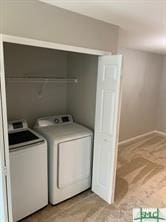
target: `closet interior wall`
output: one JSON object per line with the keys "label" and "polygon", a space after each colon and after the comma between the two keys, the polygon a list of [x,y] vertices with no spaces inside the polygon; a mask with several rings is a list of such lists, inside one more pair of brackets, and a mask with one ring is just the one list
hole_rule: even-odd
{"label": "closet interior wall", "polygon": [[67,105],[68,113],[71,113],[75,118],[75,120],[81,124],[86,126],[92,129],[94,128],[95,114],[96,97],[97,77],[98,61],[98,57],[93,55],[89,55],[74,53],[70,53],[68,59],[68,67],[69,73],[68,77],[71,78],[75,77],[79,79],[78,84],[69,84],[68,86],[68,90]]}
{"label": "closet interior wall", "polygon": [[59,83],[51,82],[44,84],[41,82],[26,82],[26,80],[22,82],[14,82],[6,81],[7,106],[8,120],[25,119],[27,120],[30,127],[33,127],[36,119],[40,117],[52,115],[65,114],[67,113],[72,114],[76,121],[93,129],[94,127],[95,106],[97,71],[98,56],[68,52],[58,50],[8,43],[4,43],[5,67],[5,71],[6,77],[38,77],[65,78],[78,78],[78,83]]}

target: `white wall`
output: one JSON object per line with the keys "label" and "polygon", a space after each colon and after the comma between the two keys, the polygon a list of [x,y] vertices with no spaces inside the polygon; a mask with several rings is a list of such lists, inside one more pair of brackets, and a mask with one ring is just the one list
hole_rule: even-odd
{"label": "white wall", "polygon": [[75,118],[76,121],[90,128],[94,129],[95,110],[96,92],[97,75],[98,61],[98,57],[89,55],[79,54],[74,53],[69,55],[69,77],[74,77],[78,78],[78,84],[68,85],[68,112],[72,114]]}
{"label": "white wall", "polygon": [[162,56],[155,54],[138,51],[136,50],[122,49],[118,51],[124,56],[123,69],[123,89],[122,104],[120,126],[120,141],[151,131],[156,129],[157,110],[158,105],[159,87],[162,68]]}
{"label": "white wall", "polygon": [[158,104],[158,108],[157,129],[162,131],[166,132],[166,56],[163,56],[163,66],[161,78],[160,85],[160,92]]}
{"label": "white wall", "polygon": [[118,27],[114,25],[81,15],[62,9],[44,3],[37,0],[24,0],[18,1],[4,0],[0,2],[0,32],[7,34],[30,38],[67,44],[76,46],[80,46],[89,48],[98,49],[109,51],[116,52],[117,48],[118,36]]}
{"label": "white wall", "polygon": [[[42,83],[13,83],[7,82],[7,103],[8,119],[11,120],[22,119],[20,118],[27,119],[31,127],[34,123],[35,119],[44,116],[50,115],[61,114],[66,113],[67,107],[67,100],[66,96],[67,92],[67,84],[61,83],[50,83],[46,84],[43,90],[40,95],[40,91],[42,87]],[[39,77],[42,76],[63,77],[67,77],[67,62],[68,54],[65,52],[48,49],[26,46],[13,44],[5,44],[5,68],[6,76],[35,76]]]}

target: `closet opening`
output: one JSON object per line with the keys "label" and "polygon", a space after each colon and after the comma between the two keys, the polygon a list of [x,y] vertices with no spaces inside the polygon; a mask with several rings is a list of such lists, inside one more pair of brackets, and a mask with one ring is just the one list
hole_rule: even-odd
{"label": "closet opening", "polygon": [[[122,55],[111,56],[97,51],[67,46],[66,51],[62,49],[60,45],[58,49],[53,48],[50,42],[47,49],[45,43],[35,40],[31,40],[13,37],[4,37],[1,46],[1,52],[2,56],[0,61],[2,65],[1,85],[2,101],[1,108],[3,112],[3,131],[5,142],[4,150],[8,159],[5,170],[8,185],[7,194],[10,198],[10,186],[12,201],[8,197],[13,216],[14,221],[21,220],[51,203],[53,205],[60,203],[84,191],[90,189],[100,197],[110,204],[114,202],[118,135],[119,125],[119,112],[121,81],[121,73]],[[88,196],[91,191],[87,191]],[[75,52],[70,51],[73,48]]]}
{"label": "closet opening", "polygon": [[[5,42],[4,47],[5,74],[6,84],[6,92],[9,144],[9,151],[11,179],[11,190],[14,221],[17,221],[48,205],[48,201],[54,205],[70,198],[86,190],[91,188],[92,164],[94,123],[95,119],[96,91],[98,60],[98,56],[63,51],[11,43]],[[55,136],[51,136],[54,132]]]}

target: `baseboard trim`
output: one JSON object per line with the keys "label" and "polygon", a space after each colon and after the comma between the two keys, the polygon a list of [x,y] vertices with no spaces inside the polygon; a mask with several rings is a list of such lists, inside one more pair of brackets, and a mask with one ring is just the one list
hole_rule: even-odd
{"label": "baseboard trim", "polygon": [[160,135],[165,136],[166,136],[166,132],[161,131],[157,130],[154,131],[154,132]]}
{"label": "baseboard trim", "polygon": [[[118,145],[123,145],[127,143],[131,142],[137,139],[139,139],[143,137],[148,136],[154,133],[158,133],[160,134],[163,132],[160,133],[160,131],[159,131],[153,130],[155,131],[151,131],[137,136],[124,140],[118,143]],[[166,133],[165,134],[166,136]]]}

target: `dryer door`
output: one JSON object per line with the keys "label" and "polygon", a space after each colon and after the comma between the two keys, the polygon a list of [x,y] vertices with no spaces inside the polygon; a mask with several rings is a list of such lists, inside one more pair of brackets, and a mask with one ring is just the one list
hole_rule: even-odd
{"label": "dryer door", "polygon": [[89,137],[85,137],[61,143],[58,146],[58,188],[62,188],[61,189],[85,179],[91,176],[91,169],[92,149],[92,139],[90,135]]}

